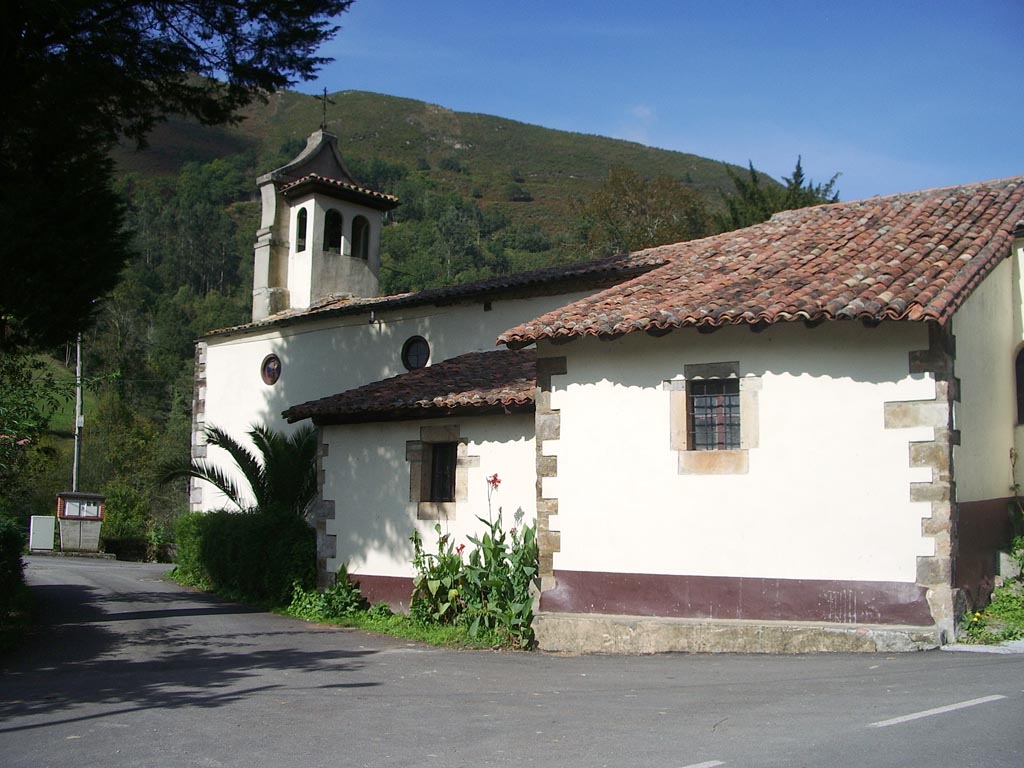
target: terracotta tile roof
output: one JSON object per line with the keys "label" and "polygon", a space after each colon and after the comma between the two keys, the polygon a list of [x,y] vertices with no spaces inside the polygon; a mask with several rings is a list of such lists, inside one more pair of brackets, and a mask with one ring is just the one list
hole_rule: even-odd
{"label": "terracotta tile roof", "polygon": [[485,300],[513,294],[539,295],[605,287],[665,264],[665,257],[652,249],[643,251],[491,278],[476,282],[380,297],[325,297],[307,309],[283,311],[257,322],[211,331],[204,337],[211,337],[335,316],[350,315],[428,305],[445,305],[467,300]]}
{"label": "terracotta tile roof", "polygon": [[426,418],[461,412],[483,413],[533,409],[536,380],[535,352],[531,350],[501,350],[467,353],[431,366],[372,383],[331,396],[291,407],[282,413],[290,423],[311,417],[318,424],[339,424]]}
{"label": "terracotta tile roof", "polygon": [[376,202],[375,207],[390,209],[400,205],[397,197],[359,186],[352,183],[311,173],[281,186],[279,191],[286,196],[296,193],[305,187],[318,186],[331,190],[352,194],[358,197],[369,198]]}
{"label": "terracotta tile roof", "polygon": [[653,249],[648,258],[662,256],[666,265],[504,332],[498,341],[516,347],[542,339],[572,338],[585,335],[614,336],[641,330],[656,333],[683,326],[721,326],[731,324],[763,324],[804,319],[812,322],[835,319],[936,321],[944,324],[995,265],[1009,255],[1014,228],[1024,219],[1024,177],[815,207],[776,214],[769,221],[741,230]]}

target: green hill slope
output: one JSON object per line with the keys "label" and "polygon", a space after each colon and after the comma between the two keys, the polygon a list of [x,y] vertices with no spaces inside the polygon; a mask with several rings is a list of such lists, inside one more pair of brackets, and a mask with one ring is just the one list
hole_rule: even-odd
{"label": "green hill slope", "polygon": [[[646,176],[670,175],[703,194],[714,208],[718,205],[721,192],[733,190],[724,163],[698,156],[648,147],[632,142],[550,129],[483,114],[463,113],[415,100],[358,91],[345,91],[329,95],[327,128],[338,136],[342,153],[356,168],[379,160],[420,173],[441,188],[475,200],[483,207],[503,206],[516,223],[534,223],[553,233],[562,227],[573,200],[586,197],[602,183],[613,165],[627,166]],[[267,104],[250,107],[243,122],[231,128],[207,128],[176,119],[157,128],[146,152],[121,151],[117,158],[123,168],[146,176],[176,174],[185,162],[205,162],[244,152],[253,153],[257,172],[269,170],[281,158],[283,147],[297,148],[320,123],[323,110],[319,98],[285,91],[271,96]]]}

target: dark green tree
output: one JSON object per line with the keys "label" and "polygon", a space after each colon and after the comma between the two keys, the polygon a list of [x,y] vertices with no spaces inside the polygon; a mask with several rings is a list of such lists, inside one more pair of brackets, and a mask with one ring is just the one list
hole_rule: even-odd
{"label": "dark green tree", "polygon": [[835,173],[827,183],[814,184],[813,180],[806,179],[802,166],[802,159],[799,155],[792,177],[782,177],[785,183],[784,210],[788,210],[839,201],[839,193],[835,186],[841,173]]}
{"label": "dark green tree", "polygon": [[228,472],[202,459],[172,463],[165,466],[162,473],[163,483],[187,477],[197,478],[211,483],[241,510],[255,509],[265,512],[281,512],[302,516],[316,493],[315,459],[318,445],[315,428],[306,424],[290,434],[276,431],[262,425],[254,425],[247,433],[256,449],[255,453],[221,429],[209,426],[206,431],[207,444],[219,447],[226,451],[249,486],[255,505],[249,505],[244,488]]}
{"label": "dark green tree", "polygon": [[610,170],[607,180],[577,211],[577,229],[587,256],[596,257],[637,250],[647,247],[683,241],[701,237],[709,233],[710,219],[705,203],[699,194],[676,179],[665,175],[650,179],[629,168],[617,166]]}
{"label": "dark green tree", "polygon": [[275,90],[308,78],[325,62],[315,51],[338,30],[332,19],[347,9],[353,0],[192,0],[188,2],[97,0],[13,0],[0,6],[0,69],[5,75],[5,107],[0,112],[0,220],[9,222],[3,255],[4,280],[0,286],[0,349],[21,345],[44,347],[68,338],[87,324],[98,300],[112,286],[129,255],[123,208],[113,189],[109,150],[123,138],[141,144],[156,123],[170,113],[191,117],[206,125],[236,121],[239,109]]}
{"label": "dark green tree", "polygon": [[34,480],[33,466],[44,448],[40,442],[48,428],[50,418],[69,394],[68,388],[59,383],[43,361],[35,357],[22,354],[0,355],[0,516],[5,514],[21,516],[25,513],[25,497]]}
{"label": "dark green tree", "polygon": [[839,194],[835,187],[840,174],[835,173],[827,183],[817,184],[805,178],[800,155],[797,161],[792,177],[783,177],[784,186],[778,184],[765,175],[757,171],[750,162],[748,177],[743,177],[727,166],[726,170],[735,187],[735,193],[723,195],[725,210],[715,218],[720,231],[731,231],[765,221],[777,212],[839,201]]}

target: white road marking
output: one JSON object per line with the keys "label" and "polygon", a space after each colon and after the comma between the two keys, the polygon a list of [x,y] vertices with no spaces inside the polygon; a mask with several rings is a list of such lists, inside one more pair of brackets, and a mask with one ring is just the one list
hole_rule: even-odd
{"label": "white road marking", "polygon": [[992,702],[1007,698],[1002,695],[992,695],[971,700],[911,714],[887,720],[871,723],[869,727],[876,727],[880,728],[903,723],[935,715],[942,714],[986,703]]}
{"label": "white road marking", "polygon": [[708,761],[697,764],[688,765],[681,768],[715,768],[726,764],[722,761],[712,760],[713,761]]}

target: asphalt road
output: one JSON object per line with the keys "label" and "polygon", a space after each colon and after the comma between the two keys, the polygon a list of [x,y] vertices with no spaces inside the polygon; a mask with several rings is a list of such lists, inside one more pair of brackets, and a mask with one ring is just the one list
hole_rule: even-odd
{"label": "asphalt road", "polygon": [[446,766],[638,766],[662,768],[793,766],[934,768],[971,766],[1024,767],[1024,656],[933,652],[899,655],[564,657],[539,654],[445,651],[355,631],[313,625],[215,600],[161,580],[166,567],[92,560],[31,557],[26,572],[43,611],[42,624],[26,647],[0,661],[0,765],[4,768],[60,766]]}

